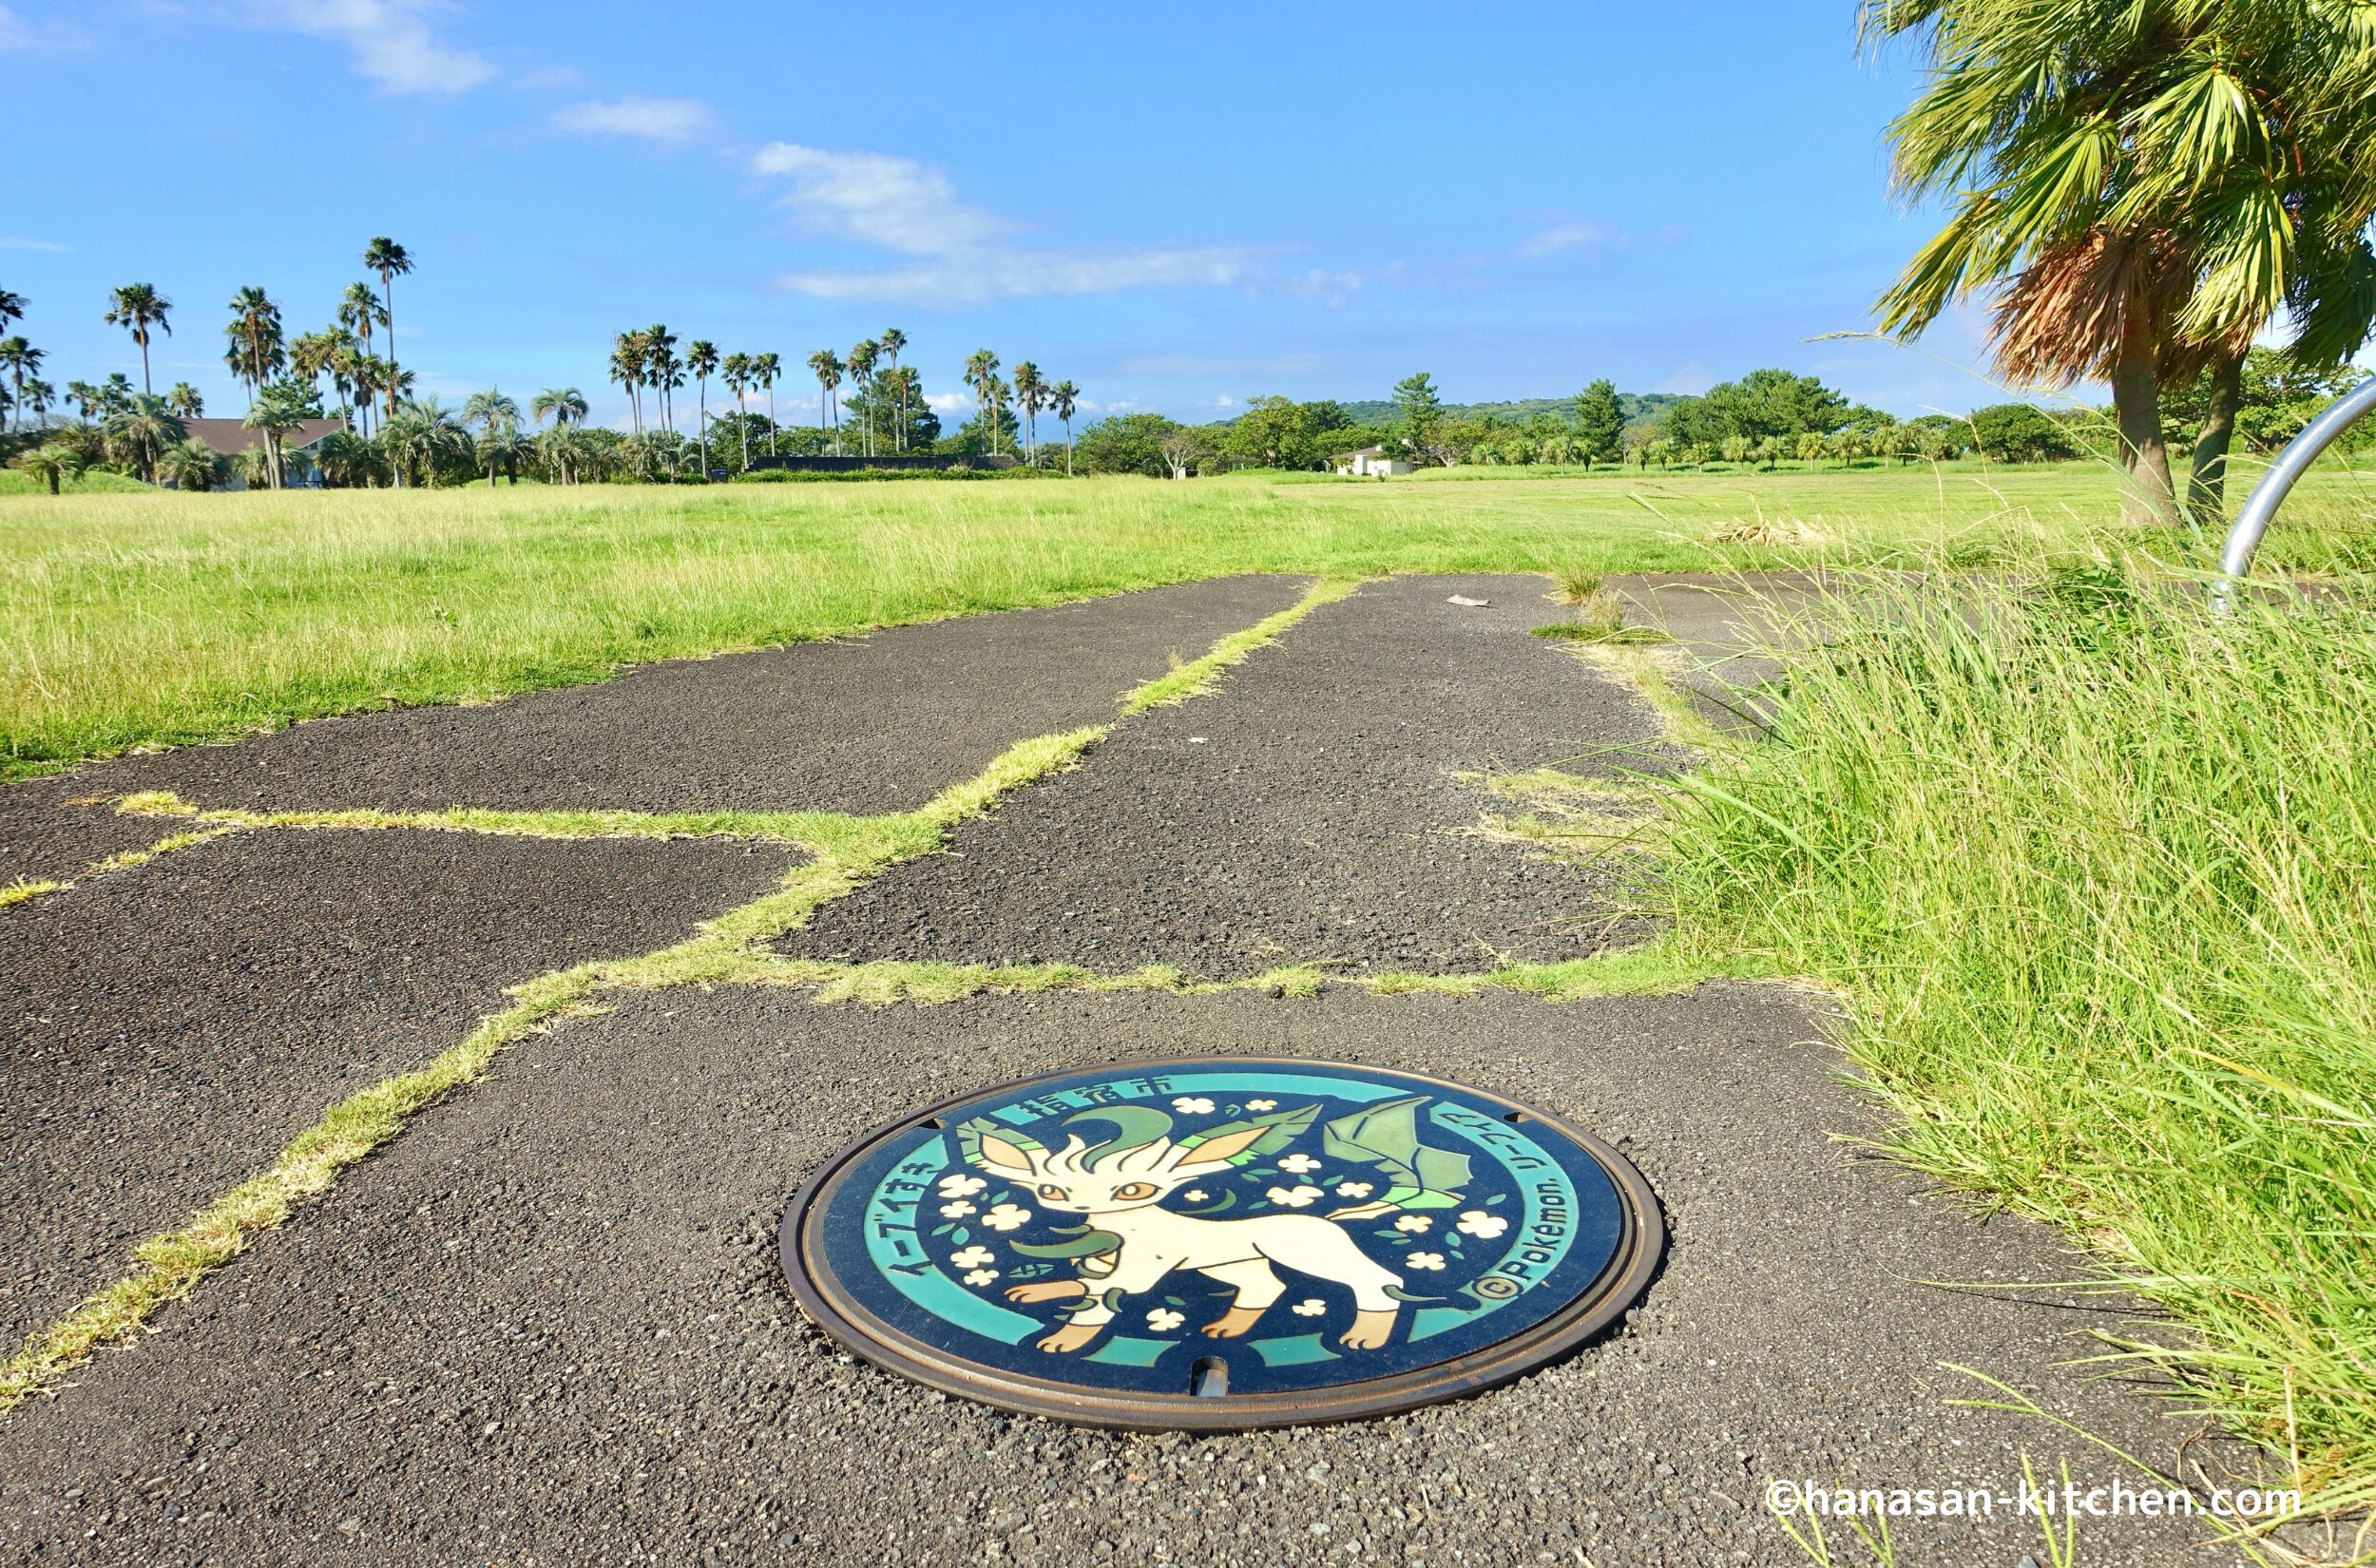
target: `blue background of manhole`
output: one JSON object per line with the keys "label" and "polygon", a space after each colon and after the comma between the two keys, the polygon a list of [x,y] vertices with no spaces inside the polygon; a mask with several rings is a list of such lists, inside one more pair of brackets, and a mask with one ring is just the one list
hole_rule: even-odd
{"label": "blue background of manhole", "polygon": [[[1630,1298],[1655,1255],[1658,1222],[1638,1176],[1603,1145],[1501,1098],[1427,1078],[1338,1063],[1214,1058],[1051,1075],[930,1109],[843,1152],[785,1216],[786,1271],[813,1314],[860,1352],[940,1386],[1012,1405],[1094,1421],[1153,1403],[1205,1406],[1413,1378],[1442,1388],[1390,1402],[1404,1406],[1512,1376],[1566,1348],[1550,1342],[1514,1367],[1494,1357],[1495,1348],[1581,1326],[1577,1319],[1619,1285]],[[1112,1243],[1095,1217],[1048,1208],[1029,1173],[1008,1173],[982,1157],[980,1136],[1059,1157],[1077,1137],[1092,1168],[1159,1135],[1177,1143],[1243,1142],[1255,1125],[1266,1133],[1226,1167],[1207,1157],[1190,1178],[1150,1174],[1150,1184],[1173,1188],[1150,1207],[1212,1220],[1332,1215],[1359,1256],[1308,1271],[1274,1244],[1281,1292],[1240,1338],[1205,1335],[1237,1296],[1232,1284],[1178,1266],[1150,1290],[1104,1297],[1111,1318],[1077,1351],[1037,1348],[1102,1288],[1116,1258],[1143,1270],[1154,1250],[1135,1235],[1117,1252],[1070,1255]],[[1394,1313],[1384,1346],[1357,1349],[1340,1342],[1355,1320],[1357,1285],[1375,1307],[1383,1288]],[[1009,1288],[1084,1278],[1091,1295],[1019,1304]],[[1228,1394],[1217,1401],[1191,1396],[1212,1357],[1226,1362]],[[1066,1407],[1067,1388],[1086,1398],[1087,1408]],[[1231,1425],[1212,1418],[1148,1425]]]}

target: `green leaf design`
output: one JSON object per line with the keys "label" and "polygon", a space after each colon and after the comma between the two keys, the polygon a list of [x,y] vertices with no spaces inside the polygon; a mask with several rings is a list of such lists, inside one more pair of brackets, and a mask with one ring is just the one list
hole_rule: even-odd
{"label": "green leaf design", "polygon": [[[1472,1177],[1468,1157],[1425,1144],[1420,1138],[1417,1112],[1428,1097],[1414,1095],[1387,1100],[1323,1123],[1323,1152],[1330,1157],[1361,1163],[1381,1171],[1395,1183],[1387,1199],[1404,1207],[1442,1207],[1457,1201],[1457,1194]],[[1415,1195],[1398,1199],[1401,1189],[1410,1189]]]}

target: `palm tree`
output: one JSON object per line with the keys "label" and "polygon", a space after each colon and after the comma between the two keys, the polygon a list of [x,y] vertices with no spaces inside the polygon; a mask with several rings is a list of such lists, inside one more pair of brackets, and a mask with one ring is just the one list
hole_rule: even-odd
{"label": "palm tree", "polygon": [[26,382],[22,393],[26,405],[32,410],[36,429],[46,426],[47,414],[56,398],[56,388],[51,384],[38,377]]}
{"label": "palm tree", "polygon": [[11,322],[23,319],[28,306],[26,297],[12,291],[0,288],[0,330],[4,330]]}
{"label": "palm tree", "polygon": [[515,419],[498,419],[489,422],[478,436],[475,444],[478,461],[486,467],[490,489],[495,483],[499,468],[508,473],[511,484],[516,487],[519,464],[529,451],[529,444],[523,435]]}
{"label": "palm tree", "polygon": [[463,419],[469,424],[489,427],[503,423],[517,424],[521,412],[516,401],[496,388],[471,393],[466,398],[462,412]]}
{"label": "palm tree", "polygon": [[776,407],[774,400],[774,390],[781,372],[780,355],[774,350],[749,356],[753,383],[767,391],[770,427],[768,440],[770,457],[777,455]]}
{"label": "palm tree", "polygon": [[144,373],[143,392],[150,392],[149,346],[151,327],[172,335],[167,316],[173,305],[149,283],[132,283],[111,290],[109,307],[104,318],[106,324],[126,327],[142,354]]}
{"label": "palm tree", "polygon": [[547,388],[535,394],[530,403],[530,417],[540,424],[548,417],[555,418],[557,429],[587,417],[589,405],[578,389],[570,387],[558,389]]}
{"label": "palm tree", "polygon": [[2122,453],[2133,479],[2123,510],[2136,520],[2173,516],[2175,504],[2158,412],[2161,388],[2213,367],[2213,402],[2196,502],[2213,504],[2240,377],[2231,371],[2275,311],[2291,308],[2302,363],[2330,363],[2358,348],[2376,308],[2376,261],[2365,235],[2376,198],[2366,172],[2376,156],[2369,55],[2355,39],[2356,9],[2265,5],[2049,6],[2007,0],[1868,0],[1862,24],[1868,38],[1914,37],[1927,57],[1927,86],[1892,126],[1899,185],[1908,196],[1951,195],[1955,213],[1878,303],[1885,329],[1913,336],[1958,298],[1991,294],[1998,367],[2010,380],[2037,386],[2110,379]]}
{"label": "palm tree", "polygon": [[[388,330],[391,353],[387,357],[392,369],[398,365],[393,320],[393,277],[410,274],[413,269],[413,260],[403,246],[385,236],[372,238],[360,258],[364,265],[379,274],[382,285],[382,319]],[[391,415],[394,411],[394,390],[389,389]]]}
{"label": "palm tree", "polygon": [[[990,391],[1000,360],[992,351],[981,349],[968,355],[965,365],[965,379],[974,392],[977,401],[977,430],[988,417],[987,409]],[[995,450],[996,431],[992,430],[988,438],[993,444],[990,449]]]}
{"label": "palm tree", "polygon": [[678,338],[662,324],[656,323],[640,335],[644,346],[645,381],[655,389],[657,422],[661,430],[673,431],[673,402],[669,394],[674,389],[682,385],[681,364],[675,353]]}
{"label": "palm tree", "polygon": [[228,305],[233,318],[224,330],[231,346],[225,360],[232,365],[236,377],[248,385],[252,403],[267,380],[286,363],[279,307],[258,286],[240,287]]}
{"label": "palm tree", "polygon": [[50,496],[59,496],[64,480],[80,475],[89,466],[84,449],[66,442],[54,440],[21,455],[16,466],[30,478],[46,483]]}
{"label": "palm tree", "polygon": [[409,399],[400,404],[383,430],[382,441],[401,479],[434,481],[440,459],[471,450],[471,441],[457,411],[447,409],[434,396],[424,399]]}
{"label": "palm tree", "polygon": [[1063,424],[1065,435],[1066,474],[1072,476],[1073,445],[1070,422],[1076,411],[1078,387],[1068,379],[1055,384],[1048,392],[1048,406]]}
{"label": "palm tree", "polygon": [[738,424],[741,443],[742,469],[748,471],[750,465],[747,420],[744,416],[744,399],[746,392],[753,383],[754,369],[752,355],[737,353],[726,355],[722,362],[722,378],[736,397]]}
{"label": "palm tree", "polygon": [[608,379],[625,389],[630,400],[631,431],[641,433],[642,426],[640,390],[642,384],[644,358],[644,344],[641,333],[627,332],[616,335],[608,362]]}
{"label": "palm tree", "polygon": [[873,456],[873,417],[876,399],[871,382],[879,355],[879,345],[868,338],[854,345],[845,362],[845,366],[863,401],[862,449],[864,456]]}
{"label": "palm tree", "polygon": [[[310,390],[318,392],[321,377],[330,368],[339,347],[335,332],[299,334],[288,343],[287,357],[290,373]],[[344,412],[343,390],[340,409]]]}
{"label": "palm tree", "polygon": [[[22,335],[14,335],[0,339],[0,368],[10,372],[14,384],[14,406],[21,411],[25,403],[25,389],[28,376],[37,372],[45,356],[44,351],[34,348]],[[21,428],[21,418],[13,422]]]}
{"label": "palm tree", "polygon": [[166,446],[149,464],[152,482],[170,485],[188,492],[209,491],[231,478],[228,460],[196,438],[181,438]]}
{"label": "palm tree", "polygon": [[885,359],[888,372],[895,377],[898,391],[897,418],[894,445],[895,451],[905,453],[908,442],[908,385],[905,378],[896,377],[899,354],[907,347],[905,333],[895,327],[885,331],[877,340]]}
{"label": "palm tree", "polygon": [[144,479],[154,483],[159,454],[167,448],[189,439],[187,427],[162,400],[145,392],[133,395],[124,408],[108,416],[104,437],[110,453],[119,460],[134,462]]}
{"label": "palm tree", "polygon": [[312,447],[312,453],[325,486],[346,488],[374,484],[379,470],[379,458],[375,447],[354,430],[332,430]]}
{"label": "palm tree", "polygon": [[263,474],[269,488],[282,488],[286,475],[281,445],[283,437],[300,429],[305,417],[302,391],[295,383],[278,382],[263,390],[242,420],[243,427],[263,432]]}
{"label": "palm tree", "polygon": [[1024,416],[1026,464],[1036,459],[1036,412],[1042,405],[1044,387],[1035,363],[1028,360],[1015,364],[1012,373],[1012,383],[1017,404]]}
{"label": "palm tree", "polygon": [[[355,282],[346,287],[336,313],[336,320],[341,328],[354,335],[359,346],[360,358],[372,358],[374,327],[389,327],[390,321],[386,307],[367,283]],[[355,384],[355,395],[367,434],[371,424],[372,399],[378,389],[375,380],[370,385]]]}
{"label": "palm tree", "polygon": [[[807,362],[820,384],[820,432],[825,429],[828,411],[833,408],[834,390],[840,383],[844,367],[833,350],[818,350],[810,355]],[[840,452],[837,417],[834,421],[835,436],[834,445],[835,452]]]}
{"label": "palm tree", "polygon": [[706,380],[718,371],[721,359],[714,343],[705,339],[697,339],[688,344],[685,364],[687,370],[697,380],[699,431],[702,475],[706,480],[709,470],[709,459],[707,444]]}

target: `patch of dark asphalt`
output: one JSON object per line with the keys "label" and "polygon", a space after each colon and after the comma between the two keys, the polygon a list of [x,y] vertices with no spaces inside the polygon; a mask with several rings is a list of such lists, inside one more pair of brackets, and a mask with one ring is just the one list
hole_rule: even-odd
{"label": "patch of dark asphalt", "polygon": [[1623,574],[1607,577],[1603,586],[1621,605],[1626,624],[1664,632],[1674,643],[1653,651],[1692,695],[1703,717],[1715,727],[1738,733],[1753,729],[1767,714],[1772,690],[1786,673],[1781,653],[1796,640],[1791,620],[1826,597],[1825,579],[1813,572],[1791,570],[1742,574],[1704,573]]}
{"label": "patch of dark asphalt", "polygon": [[[1216,696],[1135,717],[1075,769],[1038,783],[956,833],[950,851],[910,864],[828,906],[779,947],[805,957],[1008,963],[1070,962],[1110,971],[1163,963],[1198,978],[1238,976],[1310,960],[1349,969],[1461,970],[1487,966],[1496,955],[1525,961],[1580,957],[1611,939],[1612,879],[1474,832],[1484,813],[1520,810],[1454,774],[1555,766],[1584,774],[1673,767],[1654,713],[1632,691],[1527,631],[1549,615],[1540,578],[1410,577],[1374,584],[1320,610],[1232,673]],[[1447,604],[1452,594],[1490,601],[1487,609]]]}
{"label": "patch of dark asphalt", "polygon": [[[2046,1422],[1949,1405],[1986,1391],[1940,1364],[1982,1367],[2140,1456],[2165,1463],[2194,1426],[2131,1388],[2058,1368],[2120,1320],[2059,1290],[1985,1289],[2075,1278],[2084,1268],[2040,1227],[2000,1216],[1986,1226],[1890,1166],[1855,1161],[1831,1135],[1869,1130],[1805,1003],[1781,989],[1731,985],[1660,999],[1380,998],[1348,987],[1285,1003],[1248,993],[981,998],[932,1008],[826,1006],[774,989],[645,993],[512,1048],[491,1071],[157,1321],[157,1332],[80,1369],[66,1398],[28,1403],[0,1428],[0,1558],[81,1563],[377,1564],[1185,1562],[1200,1564],[1578,1562],[1689,1568],[1799,1561],[1762,1503],[1769,1478],[1883,1486],[2018,1486],[2025,1454],[2041,1475],[2108,1484],[2114,1462]],[[928,1391],[852,1359],[803,1321],[777,1274],[776,1224],[795,1185],[835,1148],[901,1107],[1040,1070],[1203,1051],[1321,1056],[1453,1077],[1538,1104],[1618,1141],[1661,1195],[1674,1235],[1664,1271],[1614,1336],[1503,1390],[1374,1424],[1214,1437],[1127,1438],[1014,1416]],[[2009,1568],[2039,1538],[2009,1507],[1985,1520],[1891,1520],[1907,1568]],[[2094,1568],[2168,1568],[2198,1526],[2128,1518],[2080,1521],[2080,1558]]]}
{"label": "patch of dark asphalt", "polygon": [[503,987],[581,961],[642,953],[688,936],[695,923],[769,890],[789,864],[785,850],[715,841],[568,843],[433,832],[242,832],[0,911],[0,1345],[9,1345],[127,1270],[130,1247],[269,1165],[287,1140],[344,1096],[438,1054],[504,1004]]}
{"label": "patch of dark asphalt", "polygon": [[121,816],[108,802],[73,803],[94,793],[87,783],[72,777],[48,776],[0,787],[0,888],[23,881],[69,881],[84,873],[94,862],[122,851],[144,848],[186,829],[186,824]]}
{"label": "patch of dark asphalt", "polygon": [[293,809],[434,809],[457,804],[498,809],[644,811],[813,810],[875,813],[913,809],[1026,737],[1111,720],[1125,691],[1295,602],[1311,580],[1272,576],[1226,578],[1040,609],[967,617],[789,647],[635,667],[600,683],[522,694],[493,704],[422,708],[318,720],[226,746],[193,747],[88,766],[78,776],[84,794],[165,789],[205,805]]}

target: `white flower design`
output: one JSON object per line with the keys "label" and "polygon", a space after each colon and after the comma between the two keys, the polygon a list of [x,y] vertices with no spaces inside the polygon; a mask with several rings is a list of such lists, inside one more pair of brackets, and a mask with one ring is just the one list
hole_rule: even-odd
{"label": "white flower design", "polygon": [[1321,1161],[1302,1153],[1287,1156],[1279,1161],[1279,1168],[1292,1174],[1302,1175],[1320,1169]]}
{"label": "white flower design", "polygon": [[1178,1329],[1185,1321],[1184,1314],[1168,1309],[1159,1308],[1147,1312],[1146,1319],[1148,1326],[1159,1332],[1167,1332]]}
{"label": "white flower design", "polygon": [[1308,1298],[1293,1305],[1292,1310],[1296,1315],[1311,1316],[1324,1315],[1326,1309],[1325,1302],[1316,1298]]}
{"label": "white flower design", "polygon": [[1002,1232],[1012,1231],[1028,1222],[1031,1217],[1031,1211],[1012,1203],[1001,1203],[996,1205],[983,1216],[983,1222],[994,1230]]}
{"label": "white flower design", "polygon": [[971,1245],[953,1254],[950,1261],[954,1267],[966,1270],[976,1270],[984,1268],[995,1261],[997,1254],[986,1247],[977,1244]]}
{"label": "white flower design", "polygon": [[965,1198],[982,1193],[987,1184],[984,1178],[960,1174],[947,1176],[938,1181],[937,1192],[945,1198]]}
{"label": "white flower design", "polygon": [[1268,1189],[1267,1195],[1271,1201],[1283,1207],[1300,1209],[1308,1206],[1321,1195],[1321,1189],[1309,1184],[1298,1184],[1292,1188],[1273,1186]]}
{"label": "white flower design", "polygon": [[1248,1100],[1244,1104],[1247,1110],[1255,1112],[1262,1112],[1274,1109],[1277,1102],[1270,1099]]}
{"label": "white flower design", "polygon": [[1195,1188],[1187,1191],[1183,1195],[1186,1201],[1199,1203],[1209,1201],[1210,1195],[1201,1188]]}
{"label": "white flower design", "polygon": [[968,1272],[964,1277],[966,1284],[976,1287],[986,1286],[1000,1277],[998,1271],[987,1269],[980,1269]]}
{"label": "white flower design", "polygon": [[1374,1191],[1373,1183],[1359,1181],[1349,1181],[1338,1184],[1334,1190],[1339,1195],[1355,1198],[1367,1197]]}
{"label": "white flower design", "polygon": [[1491,1239],[1502,1235],[1509,1225],[1505,1218],[1480,1210],[1463,1211],[1455,1227],[1463,1233],[1483,1239]]}
{"label": "white flower design", "polygon": [[960,1218],[976,1213],[976,1207],[971,1203],[960,1200],[942,1205],[939,1211],[942,1217],[951,1219]]}
{"label": "white flower design", "polygon": [[1405,1257],[1404,1262],[1410,1268],[1428,1271],[1441,1271],[1445,1265],[1443,1256],[1439,1253],[1428,1252],[1412,1252]]}
{"label": "white flower design", "polygon": [[1175,1110],[1184,1114],[1210,1114],[1215,1108],[1214,1101],[1206,1097],[1178,1097],[1172,1102]]}
{"label": "white flower design", "polygon": [[1432,1217],[1424,1214],[1407,1214],[1400,1216],[1395,1222],[1395,1230],[1407,1233],[1425,1233],[1432,1227]]}

